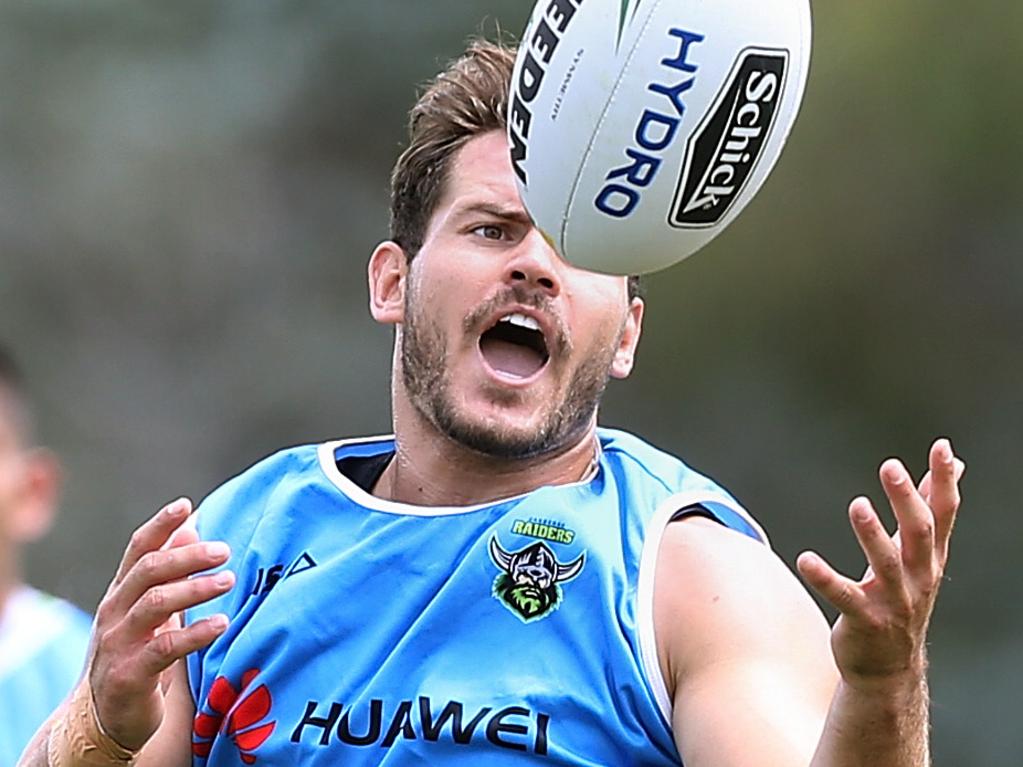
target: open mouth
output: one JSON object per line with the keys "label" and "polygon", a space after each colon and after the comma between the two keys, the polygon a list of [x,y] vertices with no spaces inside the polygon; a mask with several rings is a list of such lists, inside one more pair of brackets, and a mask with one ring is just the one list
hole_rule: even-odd
{"label": "open mouth", "polygon": [[536,374],[546,365],[550,357],[544,335],[535,319],[519,313],[502,316],[497,323],[480,337],[479,347],[485,361],[495,372],[511,378],[526,379]]}

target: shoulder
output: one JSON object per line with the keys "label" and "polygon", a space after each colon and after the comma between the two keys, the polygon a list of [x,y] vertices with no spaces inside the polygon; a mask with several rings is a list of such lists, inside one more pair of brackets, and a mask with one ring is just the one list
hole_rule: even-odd
{"label": "shoulder", "polygon": [[766,532],[730,492],[709,476],[694,469],[677,457],[653,446],[636,436],[623,431],[602,428],[597,431],[601,446],[601,461],[627,500],[629,509],[645,519],[649,518],[648,530],[652,544],[658,547],[660,540],[660,531],[672,520],[684,515],[690,507],[700,507],[701,512],[725,526],[763,543],[769,543]]}
{"label": "shoulder", "polygon": [[645,480],[662,488],[669,493],[691,492],[706,496],[716,496],[735,501],[722,486],[705,474],[694,469],[678,457],[653,445],[639,437],[626,431],[601,427],[597,432],[601,450],[601,459],[621,476],[629,480]]}
{"label": "shoulder", "polygon": [[55,668],[63,667],[76,676],[83,663],[91,631],[91,617],[72,603],[30,587],[22,586],[9,599],[0,628],[0,677],[20,665],[32,662]]}
{"label": "shoulder", "polygon": [[701,487],[721,491],[720,487],[709,478],[695,471],[677,457],[626,431],[601,427],[597,432],[603,458],[613,465],[646,477],[665,486],[669,491],[676,491],[683,486],[696,488]]}
{"label": "shoulder", "polygon": [[276,495],[320,479],[323,475],[320,465],[321,446],[312,444],[283,449],[259,461],[219,486],[203,499],[198,509],[197,520],[202,537],[209,537],[216,528],[227,527],[234,529],[256,523]]}
{"label": "shoulder", "polygon": [[830,665],[828,649],[829,628],[824,616],[792,572],[769,547],[711,520],[695,517],[667,525],[657,557],[654,600],[654,618],[660,662],[669,690],[697,677],[705,670],[719,664],[767,663],[781,665],[806,661],[822,669]]}
{"label": "shoulder", "polygon": [[341,475],[337,463],[339,458],[364,457],[393,449],[393,437],[366,437],[308,444],[285,448],[265,457],[214,489],[200,503],[192,520],[200,539],[225,541],[236,554],[242,554],[257,544],[270,547],[263,553],[276,556],[277,549],[288,547],[299,539],[309,539],[328,528],[336,521],[339,509],[358,506],[358,501],[351,498],[359,491],[355,484]]}
{"label": "shoulder", "polygon": [[291,477],[305,474],[319,469],[322,446],[318,444],[307,444],[282,449],[263,458],[221,485],[214,493],[233,492],[260,492],[274,487]]}
{"label": "shoulder", "polygon": [[91,617],[84,611],[72,603],[63,599],[27,585],[23,585],[16,588],[9,599],[3,617],[3,636],[19,627],[33,627],[33,631],[38,632],[45,626],[55,634],[75,636],[87,631],[91,625]]}

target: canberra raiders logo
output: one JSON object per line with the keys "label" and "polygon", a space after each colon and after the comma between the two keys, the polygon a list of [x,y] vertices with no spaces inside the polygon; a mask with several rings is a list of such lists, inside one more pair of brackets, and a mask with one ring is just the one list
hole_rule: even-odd
{"label": "canberra raiders logo", "polygon": [[538,541],[516,552],[509,552],[502,548],[495,534],[490,541],[489,551],[492,559],[501,571],[494,580],[492,594],[514,614],[526,623],[544,618],[559,607],[563,595],[560,584],[575,578],[581,571],[585,563],[585,552],[568,565],[560,563],[551,549],[542,541]]}

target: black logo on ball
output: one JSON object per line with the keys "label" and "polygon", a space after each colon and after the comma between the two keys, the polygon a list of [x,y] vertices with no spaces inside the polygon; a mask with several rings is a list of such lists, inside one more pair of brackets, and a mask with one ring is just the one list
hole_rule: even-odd
{"label": "black logo on ball", "polygon": [[679,185],[669,216],[669,224],[678,228],[706,228],[720,222],[744,188],[760,156],[773,127],[783,91],[789,52],[782,50],[747,48],[740,55],[712,110],[690,139]]}

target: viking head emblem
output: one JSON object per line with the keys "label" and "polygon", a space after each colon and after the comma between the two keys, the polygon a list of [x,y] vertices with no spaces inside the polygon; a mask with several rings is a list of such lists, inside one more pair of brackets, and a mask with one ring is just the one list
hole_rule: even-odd
{"label": "viking head emblem", "polygon": [[585,553],[567,565],[560,563],[547,545],[539,541],[517,552],[509,552],[502,548],[495,535],[490,539],[490,554],[493,561],[502,571],[495,580],[493,594],[507,607],[526,622],[544,617],[559,606],[562,595],[560,584],[576,577],[585,565]]}

